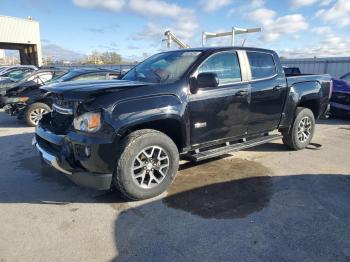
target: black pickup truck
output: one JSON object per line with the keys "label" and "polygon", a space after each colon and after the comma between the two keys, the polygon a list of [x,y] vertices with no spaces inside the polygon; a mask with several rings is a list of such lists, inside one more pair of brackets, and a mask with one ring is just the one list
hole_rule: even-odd
{"label": "black pickup truck", "polygon": [[180,157],[195,161],[199,161],[282,138],[285,145],[294,150],[304,149],[312,139],[315,129],[315,119],[319,117],[326,111],[332,87],[331,78],[327,75],[315,75],[286,77],[277,54],[273,51],[254,48],[224,47],[215,48],[184,49],[160,53],[153,56],[136,66],[123,76],[121,80],[77,83],[70,82],[52,85],[47,88],[54,101],[52,112],[44,116],[36,129],[36,134],[33,142],[45,161],[65,174],[78,184],[99,189],[108,189],[114,186],[130,199],[143,199],[155,196],[165,191],[173,180],[178,170]]}

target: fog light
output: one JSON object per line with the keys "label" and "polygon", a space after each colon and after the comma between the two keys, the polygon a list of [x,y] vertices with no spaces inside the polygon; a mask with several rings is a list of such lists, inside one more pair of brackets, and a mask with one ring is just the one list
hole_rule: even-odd
{"label": "fog light", "polygon": [[90,147],[86,146],[85,147],[84,151],[87,158],[88,157],[89,157],[91,153]]}

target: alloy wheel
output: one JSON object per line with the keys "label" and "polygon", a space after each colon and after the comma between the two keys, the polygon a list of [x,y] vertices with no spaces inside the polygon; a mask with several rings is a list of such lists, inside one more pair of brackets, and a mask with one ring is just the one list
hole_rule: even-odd
{"label": "alloy wheel", "polygon": [[297,134],[298,138],[299,141],[304,143],[305,142],[308,140],[311,134],[312,128],[312,122],[310,118],[308,117],[303,117],[299,123],[298,128]]}
{"label": "alloy wheel", "polygon": [[29,116],[30,120],[34,125],[38,125],[39,122],[45,113],[46,114],[50,112],[43,108],[38,108],[34,109],[34,110],[30,112]]}
{"label": "alloy wheel", "polygon": [[139,187],[149,189],[154,187],[158,185],[163,181],[167,174],[169,169],[169,157],[167,152],[162,148],[158,146],[151,146],[142,150],[136,156],[133,161],[132,171],[133,179]]}

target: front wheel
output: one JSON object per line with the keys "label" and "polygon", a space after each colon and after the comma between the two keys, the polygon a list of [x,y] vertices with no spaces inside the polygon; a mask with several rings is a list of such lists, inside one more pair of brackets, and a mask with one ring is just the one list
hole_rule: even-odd
{"label": "front wheel", "polygon": [[123,195],[130,199],[137,200],[149,198],[159,195],[165,191],[175,178],[179,165],[179,155],[177,147],[171,139],[165,134],[155,130],[146,129],[135,131],[122,140],[119,157],[113,178],[114,185]]}
{"label": "front wheel", "polygon": [[43,103],[34,103],[29,105],[25,112],[24,117],[25,120],[28,125],[33,127],[37,126],[40,120],[43,116],[43,115],[48,113],[51,112],[51,109],[47,104]]}
{"label": "front wheel", "polygon": [[314,134],[315,128],[315,120],[313,112],[309,108],[298,107],[296,111],[295,118],[293,123],[288,132],[282,132],[283,138],[283,143],[290,148],[294,150],[299,150],[303,149],[308,146],[311,141]]}

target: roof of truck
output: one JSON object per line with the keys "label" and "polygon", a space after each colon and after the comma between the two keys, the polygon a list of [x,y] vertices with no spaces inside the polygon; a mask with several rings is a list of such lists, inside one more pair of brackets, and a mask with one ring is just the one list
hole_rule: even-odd
{"label": "roof of truck", "polygon": [[233,46],[221,46],[219,47],[204,47],[190,48],[173,50],[169,50],[169,52],[174,51],[202,51],[200,52],[207,51],[222,51],[231,49],[240,50],[255,51],[274,52],[273,50],[261,48],[251,47]]}

